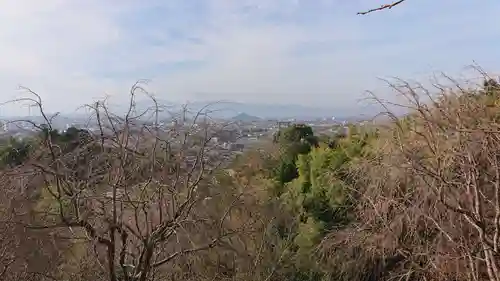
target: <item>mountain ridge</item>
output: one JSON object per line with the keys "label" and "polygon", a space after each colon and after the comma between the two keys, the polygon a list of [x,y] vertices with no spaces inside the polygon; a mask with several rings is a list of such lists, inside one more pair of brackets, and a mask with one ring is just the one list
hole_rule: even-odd
{"label": "mountain ridge", "polygon": [[[257,117],[261,119],[303,119],[330,118],[334,116],[337,118],[353,118],[365,115],[374,116],[381,110],[378,108],[361,106],[351,107],[323,107],[307,105],[285,104],[248,103],[233,101],[195,101],[185,103],[190,112],[196,112],[201,110],[216,118],[229,119],[243,112],[246,114]],[[183,105],[179,103],[174,103],[163,100],[157,100],[161,104],[166,104],[173,108],[181,109]],[[144,105],[149,104],[148,101],[138,101],[137,105],[144,102]],[[364,114],[355,114],[361,110]]]}
{"label": "mountain ridge", "polygon": [[262,119],[256,116],[250,115],[244,112],[242,112],[237,115],[232,117],[231,120],[236,121],[250,122],[254,122],[261,121]]}
{"label": "mountain ridge", "polygon": [[[157,103],[166,107],[160,114],[162,118],[170,118],[172,114],[181,112],[183,108],[187,108],[188,115],[194,115],[200,110],[213,118],[222,119],[230,119],[242,113],[263,120],[268,119],[275,119],[282,120],[286,119],[307,120],[322,118],[330,118],[334,117],[338,120],[347,119],[355,119],[375,116],[380,110],[380,108],[359,106],[353,107],[322,107],[306,105],[286,104],[246,103],[234,101],[200,101],[188,102],[184,104],[166,101],[158,98]],[[137,100],[136,105],[138,111],[143,111],[152,107],[152,102],[148,100]],[[117,114],[125,114],[127,110],[127,104],[121,104],[119,105],[114,105],[111,110]],[[88,118],[88,114],[82,113],[72,114],[64,113],[58,118],[65,117],[83,119]],[[14,119],[17,117],[11,116],[3,116],[2,119]],[[23,117],[30,119],[27,115]]]}

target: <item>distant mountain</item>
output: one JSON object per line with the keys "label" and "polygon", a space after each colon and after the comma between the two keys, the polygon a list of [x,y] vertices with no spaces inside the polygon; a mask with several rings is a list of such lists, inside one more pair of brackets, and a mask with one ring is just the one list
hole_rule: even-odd
{"label": "distant mountain", "polygon": [[235,121],[248,122],[252,122],[261,121],[262,119],[258,117],[254,116],[245,113],[241,113],[231,118],[231,120]]}
{"label": "distant mountain", "polygon": [[[186,115],[194,115],[201,110],[212,118],[221,119],[230,119],[243,112],[250,116],[258,117],[262,119],[282,119],[310,120],[320,118],[328,118],[335,117],[336,120],[354,119],[372,117],[378,114],[383,109],[377,105],[369,105],[353,104],[349,106],[315,106],[284,104],[248,103],[229,101],[197,101],[184,104],[169,101],[162,99],[157,99],[158,103],[161,107],[160,119],[168,119],[174,116],[179,116],[186,105],[188,111]],[[121,103],[111,105],[111,112],[121,116],[125,115],[128,109],[128,103]],[[153,104],[150,100],[142,99],[136,101],[136,111],[141,112],[153,108]],[[81,120],[89,117],[89,113],[80,112],[76,113],[62,114],[67,117],[73,120],[76,119]],[[10,116],[2,116],[11,119],[16,117]],[[150,118],[150,113],[144,118]]]}
{"label": "distant mountain", "polygon": [[[358,118],[362,116],[374,116],[380,112],[380,108],[371,106],[354,105],[349,107],[321,107],[297,105],[253,103],[247,103],[228,101],[198,101],[185,104],[175,103],[158,99],[158,103],[165,106],[161,117],[167,119],[172,116],[181,112],[184,107],[188,110],[187,115],[195,115],[199,110],[214,118],[231,119],[243,112],[247,115],[264,119],[286,119],[309,120],[320,118],[330,118],[334,116],[337,120]],[[151,107],[151,101],[142,100],[136,102],[138,111],[144,110]]]}

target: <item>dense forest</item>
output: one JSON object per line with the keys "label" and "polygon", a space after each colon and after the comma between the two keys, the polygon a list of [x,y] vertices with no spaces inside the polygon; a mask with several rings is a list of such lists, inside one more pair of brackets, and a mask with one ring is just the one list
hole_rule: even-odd
{"label": "dense forest", "polygon": [[[51,127],[51,119],[44,111],[42,100],[34,93],[28,98],[39,110],[46,122],[34,125],[39,133],[28,139],[9,138],[2,141],[1,157],[0,230],[0,280],[105,280],[109,281],[184,280],[294,280],[298,281],[355,280],[500,280],[498,251],[500,239],[499,107],[500,89],[496,81],[487,78],[481,87],[466,89],[459,86],[433,96],[407,83],[391,86],[406,97],[410,114],[398,118],[388,112],[386,121],[352,126],[346,134],[319,138],[308,125],[296,124],[280,130],[271,141],[259,149],[251,150],[230,161],[217,157],[208,144],[212,134],[224,128],[200,112],[189,124],[179,121],[175,127],[163,127],[157,122],[158,106],[153,97],[151,111],[136,113],[132,93],[129,111],[123,116],[112,115],[105,102],[98,102],[90,107],[99,130],[93,132],[75,128],[60,132]],[[137,120],[149,114],[152,121],[147,127]]]}

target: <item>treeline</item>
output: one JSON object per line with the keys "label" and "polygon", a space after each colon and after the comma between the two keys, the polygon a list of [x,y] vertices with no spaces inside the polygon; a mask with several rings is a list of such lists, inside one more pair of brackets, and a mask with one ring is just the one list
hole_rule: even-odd
{"label": "treeline", "polygon": [[[0,277],[6,280],[141,280],[261,280],[265,281],[390,280],[499,280],[500,214],[499,87],[496,81],[487,78],[481,88],[465,89],[459,85],[452,91],[445,90],[438,96],[422,96],[419,88],[406,83],[392,87],[407,98],[412,113],[401,119],[389,114],[389,121],[367,126],[351,126],[346,134],[319,138],[307,125],[295,124],[279,131],[271,142],[240,156],[230,164],[217,157],[209,145],[211,134],[224,129],[200,113],[191,127],[162,128],[157,124],[146,128],[134,125],[134,120],[147,114],[142,112],[134,115],[132,94],[129,113],[120,118],[111,114],[103,102],[92,107],[99,130],[95,133],[72,128],[62,133],[51,129],[49,117],[39,134],[28,140],[11,139],[3,142],[0,243]],[[154,105],[150,111],[153,120],[158,107]]]}
{"label": "treeline", "polygon": [[91,136],[90,132],[86,130],[74,127],[70,127],[62,132],[58,130],[48,128],[42,124],[39,133],[35,136],[19,138],[13,137],[8,137],[1,140],[0,157],[0,165],[3,167],[13,167],[21,165],[27,160],[31,152],[35,151],[39,145],[38,141],[48,140],[49,133],[51,141],[58,144],[63,147],[65,151],[69,151],[90,140]]}

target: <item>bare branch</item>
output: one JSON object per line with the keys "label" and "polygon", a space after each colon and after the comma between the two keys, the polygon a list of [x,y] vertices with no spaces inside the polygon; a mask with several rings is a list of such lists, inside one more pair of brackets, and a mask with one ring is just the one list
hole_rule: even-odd
{"label": "bare branch", "polygon": [[399,0],[389,4],[385,4],[377,8],[374,8],[363,12],[359,12],[356,14],[361,15],[365,15],[374,12],[389,9],[391,9],[396,6],[401,4],[407,0]]}

